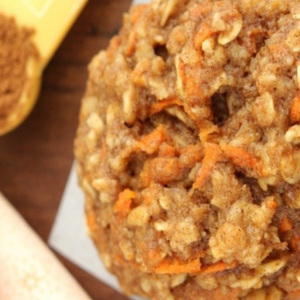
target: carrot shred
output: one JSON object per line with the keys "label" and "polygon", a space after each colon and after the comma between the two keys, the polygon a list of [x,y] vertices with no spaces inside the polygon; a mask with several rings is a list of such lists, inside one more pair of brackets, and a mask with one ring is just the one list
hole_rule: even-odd
{"label": "carrot shred", "polygon": [[96,226],[97,225],[97,221],[94,213],[92,212],[90,212],[86,214],[86,223],[88,227],[92,232],[93,230]]}
{"label": "carrot shred", "polygon": [[127,49],[126,50],[126,54],[127,56],[131,56],[134,53],[135,49],[136,38],[136,34],[135,32],[131,32],[130,36],[129,34]]}
{"label": "carrot shred", "polygon": [[132,201],[135,197],[136,199],[136,193],[133,191],[129,189],[126,189],[120,193],[118,199],[114,205],[113,208],[114,212],[125,216],[130,212]]}
{"label": "carrot shred", "polygon": [[123,257],[119,255],[115,255],[115,259],[117,263],[118,262],[119,265],[123,267],[127,266],[126,265],[126,262],[124,258]]}
{"label": "carrot shred", "polygon": [[268,45],[268,48],[271,54],[274,54],[281,53],[284,49],[283,45],[280,43],[274,43],[276,44],[272,44]]}
{"label": "carrot shred", "polygon": [[106,157],[107,153],[107,145],[104,143],[103,142],[101,149],[101,155],[102,159],[104,157]]}
{"label": "carrot shred", "polygon": [[300,239],[297,237],[292,237],[290,240],[290,245],[293,251],[297,251],[299,247],[300,243]]}
{"label": "carrot shred", "polygon": [[204,24],[206,25],[202,26],[195,36],[194,41],[194,46],[197,50],[202,52],[202,43],[214,33],[210,28],[209,24]]}
{"label": "carrot shred", "polygon": [[203,269],[198,273],[201,274],[213,274],[224,271],[225,270],[232,269],[237,266],[237,262],[233,262],[229,265],[228,265],[221,261],[211,265],[203,267]]}
{"label": "carrot shred", "polygon": [[291,123],[294,124],[300,122],[300,95],[299,95],[293,99],[290,109],[289,114],[289,118]]}
{"label": "carrot shred", "polygon": [[157,267],[156,267],[154,272],[157,274],[182,274],[186,273],[193,274],[199,272],[201,268],[201,264],[200,259],[195,259],[187,263],[183,264],[177,261],[173,261],[171,262],[167,260],[165,260]]}
{"label": "carrot shred", "polygon": [[280,229],[282,232],[286,232],[291,230],[293,226],[292,225],[291,221],[286,217],[285,217],[281,220],[280,225]]}
{"label": "carrot shred", "polygon": [[146,8],[148,6],[146,5],[137,5],[139,6],[134,6],[134,7],[130,15],[130,20],[132,24],[132,25],[136,25],[136,24],[140,18],[141,18],[142,14]]}
{"label": "carrot shred", "polygon": [[114,36],[111,40],[109,44],[108,51],[109,52],[115,52],[119,46],[121,42],[121,40],[119,36]]}
{"label": "carrot shred", "polygon": [[114,36],[116,37],[113,37],[109,44],[107,51],[107,55],[108,61],[112,61],[116,52],[116,51],[119,46],[121,42],[121,40],[119,36]]}
{"label": "carrot shred", "polygon": [[180,100],[176,97],[169,97],[171,98],[164,99],[156,102],[151,106],[150,111],[150,116],[151,116],[159,112],[168,107],[176,105],[181,106],[183,106],[183,104],[181,100]]}
{"label": "carrot shred", "polygon": [[164,143],[160,146],[159,150],[158,157],[171,158],[176,156],[176,149],[173,147],[165,143]]}
{"label": "carrot shred", "polygon": [[252,169],[256,171],[259,175],[264,175],[262,174],[263,172],[261,166],[256,158],[249,153],[245,150],[241,148],[229,145],[225,145],[222,149],[224,151],[225,155],[231,159],[233,163],[239,166],[244,169]]}
{"label": "carrot shred", "polygon": [[157,151],[160,145],[165,139],[165,137],[163,125],[159,125],[154,131],[147,135],[141,138],[137,143],[134,148],[134,151],[142,151],[147,153],[148,154],[152,154],[156,151]]}
{"label": "carrot shred", "polygon": [[199,189],[205,182],[213,168],[219,159],[221,152],[220,146],[216,144],[208,143],[206,145],[204,158],[202,162],[202,165],[199,171],[195,182],[193,185],[193,189]]}
{"label": "carrot shred", "polygon": [[266,205],[269,209],[276,210],[278,206],[278,203],[272,200],[270,200],[266,202]]}
{"label": "carrot shred", "polygon": [[143,168],[142,172],[140,173],[140,177],[142,185],[144,188],[149,187],[152,181],[152,178],[151,165],[150,161],[146,161]]}

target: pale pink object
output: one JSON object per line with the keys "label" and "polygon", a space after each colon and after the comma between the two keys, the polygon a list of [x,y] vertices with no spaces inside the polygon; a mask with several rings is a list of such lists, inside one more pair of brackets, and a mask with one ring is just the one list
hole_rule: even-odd
{"label": "pale pink object", "polygon": [[0,193],[0,300],[92,300],[62,265],[50,250],[28,225],[24,220]]}

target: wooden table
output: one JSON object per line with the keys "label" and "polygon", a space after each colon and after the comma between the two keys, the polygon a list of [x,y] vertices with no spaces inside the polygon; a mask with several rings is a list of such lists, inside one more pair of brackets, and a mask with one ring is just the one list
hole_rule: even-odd
{"label": "wooden table", "polygon": [[[117,32],[121,25],[123,12],[128,10],[131,0],[90,0],[82,13],[44,72],[43,84],[38,103],[29,118],[15,131],[5,136],[0,138],[0,190],[7,197],[44,241],[47,241],[58,208],[73,159],[73,140],[76,131],[80,102],[84,92],[87,78],[87,65],[93,56],[101,49],[106,48],[109,40]],[[94,300],[124,300],[127,299],[111,289],[63,258],[59,257],[64,264]]]}

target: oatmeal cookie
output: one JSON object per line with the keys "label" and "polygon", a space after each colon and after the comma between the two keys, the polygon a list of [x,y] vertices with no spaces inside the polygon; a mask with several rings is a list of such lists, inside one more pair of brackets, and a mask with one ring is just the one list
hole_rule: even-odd
{"label": "oatmeal cookie", "polygon": [[300,3],[292,0],[155,0],[151,4],[133,7],[124,17],[124,24],[119,34],[112,39],[107,50],[99,53],[89,65],[89,79],[80,114],[80,122],[75,143],[79,179],[86,198],[86,217],[88,230],[106,267],[117,276],[124,291],[128,294],[137,294],[153,300],[236,300],[295,300],[300,298],[299,240],[300,236]]}

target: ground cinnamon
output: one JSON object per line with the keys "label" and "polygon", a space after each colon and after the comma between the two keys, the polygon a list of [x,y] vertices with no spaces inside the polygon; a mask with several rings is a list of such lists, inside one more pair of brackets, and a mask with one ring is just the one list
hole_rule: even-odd
{"label": "ground cinnamon", "polygon": [[27,104],[21,102],[21,97],[28,82],[28,78],[26,68],[29,58],[38,55],[35,47],[31,41],[31,38],[34,32],[30,29],[18,26],[16,22],[13,18],[0,14],[0,131],[4,127],[8,126],[9,118],[13,113],[18,117],[18,113],[22,111],[22,107]]}

